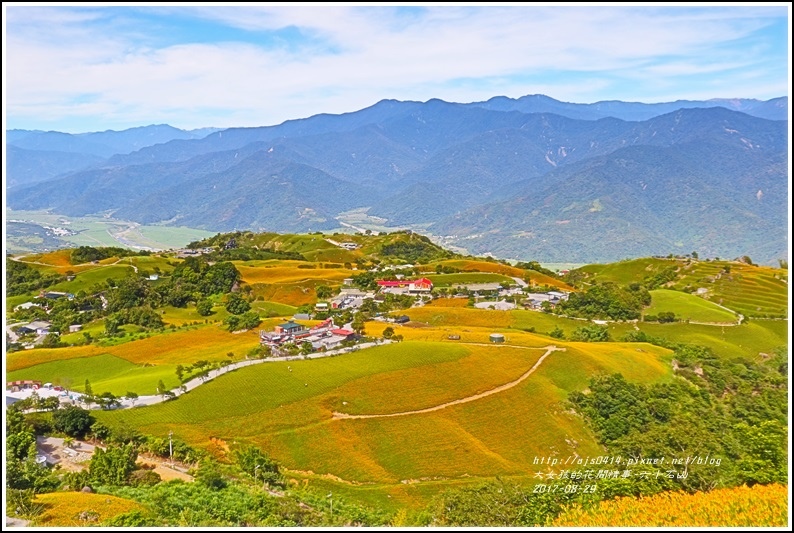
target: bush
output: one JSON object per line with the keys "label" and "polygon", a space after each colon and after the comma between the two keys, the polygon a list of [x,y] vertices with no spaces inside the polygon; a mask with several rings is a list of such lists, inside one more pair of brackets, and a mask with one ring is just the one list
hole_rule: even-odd
{"label": "bush", "polygon": [[151,469],[140,469],[134,471],[130,474],[128,479],[129,485],[134,487],[145,486],[152,486],[162,481],[162,477]]}
{"label": "bush", "polygon": [[58,431],[60,431],[72,437],[82,437],[88,432],[94,422],[93,418],[87,410],[74,406],[70,406],[66,408],[57,410],[53,414],[53,427]]}

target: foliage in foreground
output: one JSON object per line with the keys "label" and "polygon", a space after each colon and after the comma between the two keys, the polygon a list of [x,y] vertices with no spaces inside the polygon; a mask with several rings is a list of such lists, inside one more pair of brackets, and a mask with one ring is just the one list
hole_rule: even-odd
{"label": "foliage in foreground", "polygon": [[689,494],[682,492],[666,492],[647,497],[635,498],[622,497],[612,501],[604,501],[589,510],[578,504],[572,505],[547,525],[555,527],[661,527],[665,526],[678,527],[781,527],[787,524],[787,486],[778,484],[766,485],[757,485],[751,488],[746,486]]}

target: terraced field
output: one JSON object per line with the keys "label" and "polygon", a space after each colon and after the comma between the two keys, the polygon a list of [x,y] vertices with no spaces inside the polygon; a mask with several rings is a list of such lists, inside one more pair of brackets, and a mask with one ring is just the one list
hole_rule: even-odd
{"label": "terraced field", "polygon": [[[240,272],[243,280],[250,284],[258,284],[293,283],[311,280],[319,280],[339,283],[344,279],[352,276],[356,272],[342,268],[323,268],[323,264],[309,263],[296,261],[292,262],[279,261],[278,266],[272,266],[266,262],[235,262],[235,265]],[[300,268],[300,266],[308,266],[310,265],[317,268]]]}
{"label": "terraced field", "polygon": [[381,491],[381,498],[398,491],[411,500],[411,491],[401,481],[442,479],[452,481],[497,475],[529,476],[533,470],[532,460],[555,449],[567,453],[566,438],[579,454],[596,454],[599,449],[578,418],[565,413],[561,403],[571,389],[584,387],[591,373],[621,371],[631,380],[652,381],[670,378],[669,352],[658,347],[619,344],[598,346],[579,343],[559,343],[566,351],[552,353],[528,379],[505,391],[477,400],[429,413],[389,418],[334,420],[333,412],[377,413],[420,409],[459,398],[464,398],[516,379],[536,363],[549,339],[535,335],[533,348],[410,341],[321,360],[263,364],[241,369],[205,385],[174,402],[124,412],[98,413],[104,422],[115,425],[123,420],[149,433],[164,434],[170,430],[194,444],[206,445],[210,436],[259,444],[267,449],[289,469],[335,475],[350,482],[391,486],[392,492]]}
{"label": "terraced field", "polygon": [[[707,290],[704,298],[750,317],[786,317],[788,310],[788,298],[787,271],[768,267],[753,266],[735,262],[697,262],[673,287],[678,289],[688,286]],[[729,272],[725,271],[728,266]]]}

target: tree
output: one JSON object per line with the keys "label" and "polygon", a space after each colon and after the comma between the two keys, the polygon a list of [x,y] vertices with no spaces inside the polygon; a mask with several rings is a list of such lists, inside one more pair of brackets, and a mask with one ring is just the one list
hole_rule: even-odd
{"label": "tree", "polygon": [[333,292],[330,286],[322,285],[318,285],[315,290],[317,295],[317,298],[321,300],[325,300],[331,297]]}
{"label": "tree", "polygon": [[91,479],[98,484],[115,485],[122,485],[126,484],[128,477],[136,468],[135,463],[138,455],[134,444],[130,443],[122,446],[110,446],[105,450],[100,448],[96,448],[91,460],[89,470]]}
{"label": "tree", "polygon": [[208,316],[212,314],[212,308],[213,306],[211,301],[207,299],[202,299],[196,304],[196,308],[197,312],[200,316]]}
{"label": "tree", "polygon": [[313,348],[312,343],[308,341],[304,341],[301,345],[301,354],[305,355],[309,355],[313,352]]}
{"label": "tree", "polygon": [[73,437],[82,437],[89,429],[93,423],[94,419],[87,410],[74,406],[68,406],[67,408],[58,410],[54,412],[52,417],[53,425],[55,429]]}
{"label": "tree", "polygon": [[165,398],[165,394],[167,390],[166,386],[162,380],[158,380],[157,390],[158,394],[162,395],[164,399]]}
{"label": "tree", "polygon": [[365,322],[364,317],[361,313],[357,313],[352,321],[351,326],[357,334],[362,335],[365,333]]}
{"label": "tree", "polygon": [[607,342],[611,340],[608,328],[604,326],[593,325],[591,326],[584,326],[576,328],[571,335],[571,341],[588,342]]}
{"label": "tree", "polygon": [[558,326],[554,326],[556,327],[548,333],[548,335],[554,338],[560,339],[564,339],[565,337],[564,331]]}
{"label": "tree", "polygon": [[130,400],[133,406],[134,406],[136,401],[139,397],[138,393],[133,392],[129,391],[125,393],[125,397],[129,400]]}
{"label": "tree", "polygon": [[384,329],[382,336],[386,339],[391,339],[394,335],[394,329],[390,326]]}
{"label": "tree", "polygon": [[201,462],[195,476],[196,481],[208,488],[214,490],[219,490],[225,488],[227,484],[226,480],[224,479],[219,470],[217,463],[210,459],[204,459]]}
{"label": "tree", "polygon": [[268,484],[277,484],[279,481],[279,466],[277,462],[272,459],[260,449],[255,446],[248,445],[235,451],[233,455],[236,463],[242,471],[253,477],[257,477]]}
{"label": "tree", "polygon": [[250,304],[239,295],[235,293],[231,293],[228,298],[226,306],[226,310],[230,313],[234,315],[241,315],[246,312],[250,310]]}

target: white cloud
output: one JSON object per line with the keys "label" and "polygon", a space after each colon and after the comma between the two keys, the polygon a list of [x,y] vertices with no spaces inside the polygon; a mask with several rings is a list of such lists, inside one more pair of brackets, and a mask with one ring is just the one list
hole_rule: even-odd
{"label": "white cloud", "polygon": [[[678,79],[710,72],[723,79],[724,90],[736,90],[726,73],[740,68],[758,72],[757,82],[743,80],[748,97],[756,96],[762,85],[769,87],[770,73],[758,66],[752,54],[734,52],[730,45],[765,26],[769,9],[673,9],[600,7],[433,7],[401,19],[392,8],[307,6],[158,9],[160,15],[189,13],[193,17],[259,33],[295,27],[308,39],[285,48],[254,44],[249,36],[239,42],[187,43],[155,48],[145,26],[130,29],[134,13],[124,13],[124,20],[114,19],[109,11],[88,9],[22,8],[8,9],[6,55],[7,112],[14,120],[77,117],[133,124],[167,121],[182,127],[272,124],[317,113],[353,111],[384,98],[425,100],[434,97],[459,101],[483,100],[500,93],[512,96],[538,92],[569,101],[596,101],[611,89],[627,94],[627,87],[618,87],[622,78],[639,90],[654,86],[653,95],[665,86],[671,95],[687,92]],[[713,86],[711,97],[724,96],[720,86]],[[647,101],[647,92],[628,99]],[[785,66],[781,65],[780,80],[786,80]]]}

